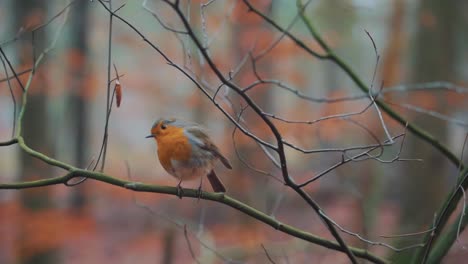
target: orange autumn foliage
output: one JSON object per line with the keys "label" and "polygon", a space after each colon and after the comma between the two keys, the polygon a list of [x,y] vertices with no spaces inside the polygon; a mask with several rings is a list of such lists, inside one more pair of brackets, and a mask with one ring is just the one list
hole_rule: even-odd
{"label": "orange autumn foliage", "polygon": [[153,248],[159,248],[163,247],[163,245],[164,241],[162,239],[164,234],[160,234],[155,232],[148,232],[135,237],[128,244],[127,250],[131,252],[152,251],[155,249]]}
{"label": "orange autumn foliage", "polygon": [[12,203],[0,203],[0,210],[3,215],[8,215],[8,218],[0,217],[0,225],[5,227],[9,223],[21,223],[21,233],[11,233],[12,230],[3,230],[0,227],[0,236],[12,236],[21,241],[22,248],[14,249],[20,252],[22,257],[26,257],[46,251],[52,250],[61,246],[68,241],[81,236],[81,235],[95,232],[96,225],[94,219],[88,214],[77,214],[64,209],[51,209],[36,211],[32,211],[24,208],[18,203],[10,202]]}
{"label": "orange autumn foliage", "polygon": [[391,86],[397,84],[402,78],[401,65],[402,55],[402,51],[406,48],[407,38],[407,33],[404,29],[404,3],[402,0],[394,1],[394,6],[395,10],[391,17],[391,23],[389,27],[391,37],[388,42],[387,47],[384,49],[382,59],[383,63],[381,71],[386,86]]}
{"label": "orange autumn foliage", "polygon": [[75,72],[73,71],[83,70],[87,58],[83,52],[77,49],[69,49],[69,50],[66,55],[68,67],[70,67],[70,71]]}
{"label": "orange autumn foliage", "polygon": [[262,231],[263,226],[256,223],[252,223],[248,222],[242,226],[237,226],[228,228],[224,225],[217,225],[212,227],[212,232],[219,240],[219,244],[233,244],[238,241],[242,241],[243,245],[247,248],[257,248],[262,242],[267,237],[265,232]]}
{"label": "orange autumn foliage", "polygon": [[[460,96],[460,94],[451,92],[447,92],[445,98],[446,99],[448,104],[451,105],[461,106],[465,104],[466,103],[466,99],[464,96]],[[468,83],[459,83],[458,85],[462,86],[463,87],[467,87],[468,85]]]}
{"label": "orange autumn foliage", "polygon": [[419,93],[414,93],[409,96],[407,101],[404,103],[409,103],[411,104],[422,108],[431,109],[438,107],[439,103],[439,97],[433,93],[427,92],[417,92]]}

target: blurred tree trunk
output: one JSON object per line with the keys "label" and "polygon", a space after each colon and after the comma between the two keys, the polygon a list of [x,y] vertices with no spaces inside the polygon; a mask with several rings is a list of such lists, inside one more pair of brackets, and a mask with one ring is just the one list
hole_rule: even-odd
{"label": "blurred tree trunk", "polygon": [[[424,163],[410,163],[406,165],[406,170],[401,177],[400,195],[402,212],[401,218],[402,232],[420,231],[429,228],[433,220],[435,212],[440,207],[449,187],[448,160],[431,146],[411,135],[406,142],[406,156],[413,158],[422,158]],[[453,0],[449,1],[428,0],[420,2],[418,27],[412,55],[413,62],[411,79],[413,83],[432,81],[450,81],[454,79],[456,70],[456,25],[455,20],[458,4],[462,2]],[[424,115],[418,115],[413,121],[428,130],[442,142],[447,142],[447,123]],[[420,105],[428,98],[436,103],[430,107],[435,111],[447,109],[447,99],[443,96],[436,96],[428,97],[421,93],[416,97],[411,98],[409,103]],[[405,263],[410,252],[397,254],[399,263]]]}
{"label": "blurred tree trunk", "polygon": [[[89,72],[87,71],[88,67],[88,28],[89,21],[88,1],[78,1],[70,13],[70,24],[71,28],[69,38],[69,49],[68,76],[70,76],[68,85],[70,93],[69,97],[70,107],[68,122],[69,122],[72,134],[67,137],[70,138],[71,146],[73,149],[76,166],[83,168],[88,165],[87,150],[89,134],[87,119],[87,92],[89,89],[86,85]],[[85,203],[85,197],[83,193],[84,184],[71,189],[71,203],[72,209],[80,210]]]}
{"label": "blurred tree trunk", "polygon": [[175,262],[174,260],[177,253],[175,252],[177,251],[176,246],[176,236],[175,231],[173,227],[168,227],[170,228],[166,228],[164,235],[163,244],[163,254],[161,262],[163,264],[171,264]]}
{"label": "blurred tree trunk", "polygon": [[393,3],[393,11],[391,16],[389,25],[388,29],[389,33],[388,34],[389,38],[383,53],[383,63],[381,69],[382,78],[385,82],[385,86],[392,86],[397,84],[401,79],[402,72],[401,70],[403,53],[402,52],[404,44],[408,41],[407,32],[404,28],[404,22],[406,7],[404,0],[395,0]]}
{"label": "blurred tree trunk", "polygon": [[[46,77],[43,70],[38,70],[31,85],[28,97],[28,102],[23,120],[23,135],[26,143],[33,148],[48,155],[53,155],[52,150],[53,150],[52,143],[49,137],[49,122],[47,114],[47,88]],[[20,221],[19,227],[25,227],[31,222],[37,222],[36,218],[40,217],[39,211],[47,210],[52,207],[52,202],[50,198],[50,189],[44,188],[22,190],[19,195],[24,208],[24,214]],[[38,1],[18,0],[13,2],[13,11],[15,15],[15,29],[19,29],[23,27],[28,30],[32,26],[39,24],[35,22],[42,20],[46,15],[47,1]],[[17,263],[32,263],[36,264],[47,263],[55,263],[57,255],[55,250],[46,246],[41,250],[31,247],[29,242],[34,233],[27,233],[24,229],[19,231]],[[20,152],[21,166],[19,170],[21,181],[27,181],[50,177],[52,170],[43,162],[33,158],[24,152]],[[23,42],[17,42],[17,56],[20,65],[31,64],[33,56],[31,48],[31,38],[25,38]],[[35,33],[33,47],[36,52],[36,56],[41,53],[44,48],[47,44],[47,37],[44,29]],[[34,230],[38,233],[44,230]],[[47,218],[42,221],[49,221]]]}

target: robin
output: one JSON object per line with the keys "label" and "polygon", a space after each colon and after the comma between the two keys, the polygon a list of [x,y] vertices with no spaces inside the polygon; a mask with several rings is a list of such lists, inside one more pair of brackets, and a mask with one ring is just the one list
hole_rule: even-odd
{"label": "robin", "polygon": [[197,124],[177,119],[158,119],[151,128],[151,134],[145,138],[154,138],[157,143],[157,151],[160,163],[167,172],[179,180],[177,187],[181,191],[181,184],[183,180],[188,180],[197,178],[201,178],[200,183],[199,190],[201,190],[202,178],[206,175],[215,193],[216,192],[226,192],[225,186],[215,173],[213,169],[215,161],[219,159],[227,169],[233,169],[229,162],[220,152],[217,146],[211,140],[202,127]]}

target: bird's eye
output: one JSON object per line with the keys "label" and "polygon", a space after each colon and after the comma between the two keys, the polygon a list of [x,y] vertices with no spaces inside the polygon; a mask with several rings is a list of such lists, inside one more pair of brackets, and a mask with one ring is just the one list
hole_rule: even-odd
{"label": "bird's eye", "polygon": [[161,126],[161,130],[162,128],[163,130],[167,128],[165,124],[162,124]]}

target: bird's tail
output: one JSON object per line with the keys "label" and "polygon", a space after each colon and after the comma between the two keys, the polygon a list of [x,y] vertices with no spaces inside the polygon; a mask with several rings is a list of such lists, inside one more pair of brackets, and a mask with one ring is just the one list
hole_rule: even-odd
{"label": "bird's tail", "polygon": [[224,185],[220,179],[215,173],[214,170],[210,170],[212,171],[207,175],[207,177],[215,193],[216,192],[226,192],[226,189]]}

